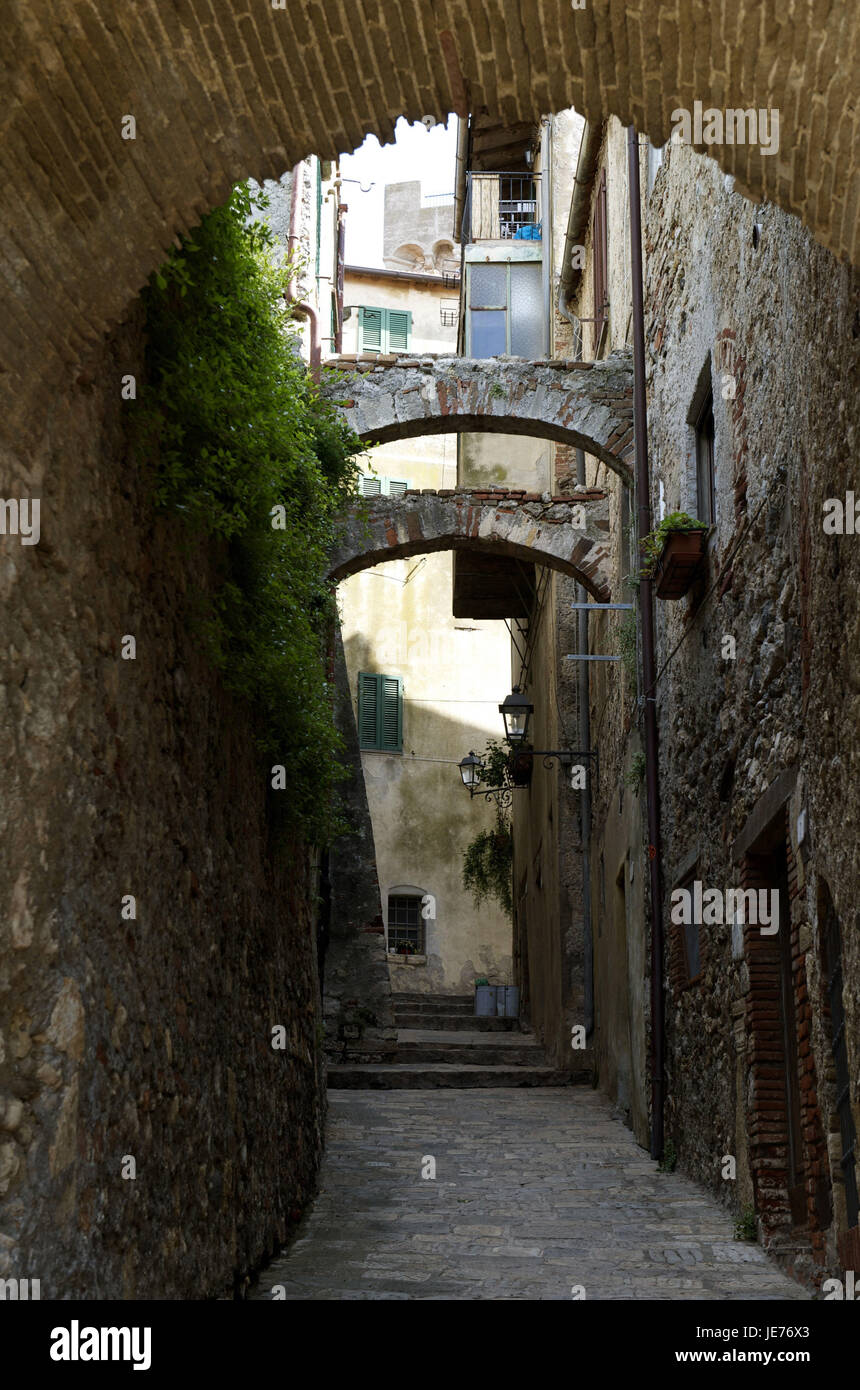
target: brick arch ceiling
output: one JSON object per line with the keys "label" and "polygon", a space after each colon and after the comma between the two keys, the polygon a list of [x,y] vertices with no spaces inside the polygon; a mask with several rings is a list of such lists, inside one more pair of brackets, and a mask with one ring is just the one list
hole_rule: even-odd
{"label": "brick arch ceiling", "polygon": [[[470,109],[512,123],[573,105],[594,122],[613,113],[662,144],[670,132],[672,110],[700,101],[719,107],[779,108],[780,153],[765,158],[749,145],[711,147],[723,168],[750,194],[798,213],[820,241],[838,255],[858,258],[858,124],[853,111],[860,39],[857,5],[819,0],[641,0],[633,5],[591,0],[575,11],[568,0],[274,0],[177,0],[60,0],[38,7],[16,0],[4,16],[4,79],[0,92],[3,304],[0,352],[10,406],[17,404],[19,421],[58,388],[58,365],[84,367],[94,346],[118,321],[175,238],[226,197],[233,182],[245,176],[275,177],[310,152],[328,158],[358,146],[369,131],[390,141],[396,120]],[[120,137],[125,114],[136,116],[136,140]]]}

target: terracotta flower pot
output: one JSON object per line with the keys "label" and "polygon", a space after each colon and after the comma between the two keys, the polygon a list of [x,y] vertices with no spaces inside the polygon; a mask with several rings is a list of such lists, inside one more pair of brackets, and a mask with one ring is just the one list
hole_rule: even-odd
{"label": "terracotta flower pot", "polygon": [[656,592],[658,597],[664,600],[678,600],[686,595],[703,564],[707,531],[701,529],[669,531],[657,568],[656,579]]}

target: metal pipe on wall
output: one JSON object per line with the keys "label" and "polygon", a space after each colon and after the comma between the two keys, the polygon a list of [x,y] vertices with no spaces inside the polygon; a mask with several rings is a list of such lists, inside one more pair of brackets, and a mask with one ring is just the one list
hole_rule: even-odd
{"label": "metal pipe on wall", "polygon": [[[651,932],[651,1157],[657,1159],[662,1156],[664,1137],[664,1092],[665,1036],[663,974],[664,948],[662,915],[660,823],[656,702],[656,682],[652,582],[644,576],[639,586],[639,606],[642,647],[642,684],[644,709],[649,878],[652,915]],[[637,511],[637,549],[651,529],[651,517],[646,408],[641,205],[638,135],[633,125],[628,128],[628,170],[631,246],[631,277],[633,324],[635,480]]]}
{"label": "metal pipe on wall", "polygon": [[[321,361],[321,349],[318,313],[309,303],[298,301],[293,292],[293,279],[284,293],[285,302],[295,311],[309,320],[310,328],[310,365],[311,373],[315,380],[319,380]],[[298,229],[300,176],[304,166],[300,162],[291,171],[291,192],[288,246],[290,253],[300,241]]]}
{"label": "metal pipe on wall", "polygon": [[[592,794],[591,785],[592,767],[589,766],[580,801],[582,853],[582,893],[585,1019],[586,1037],[591,1037],[594,1029],[593,945],[590,869],[591,856]],[[581,661],[578,665],[578,735],[580,749],[591,749],[589,664]],[[589,649],[589,622],[587,610],[580,608],[577,613],[577,652],[587,653]],[[575,452],[577,483],[584,486],[586,482],[585,452],[578,447]],[[578,604],[588,603],[588,593],[579,582],[576,586],[576,600]]]}

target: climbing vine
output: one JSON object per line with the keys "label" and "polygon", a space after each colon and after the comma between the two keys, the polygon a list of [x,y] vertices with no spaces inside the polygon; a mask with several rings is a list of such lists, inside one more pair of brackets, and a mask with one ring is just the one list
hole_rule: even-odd
{"label": "climbing vine", "polygon": [[147,340],[147,374],[136,414],[135,449],[150,467],[156,505],[181,519],[184,526],[211,539],[216,571],[215,592],[198,596],[198,625],[207,650],[228,688],[254,706],[259,753],[287,767],[289,791],[283,795],[286,818],[312,840],[326,840],[334,830],[333,789],[342,772],[324,656],[326,636],[334,616],[334,601],[325,577],[337,513],[356,488],[361,445],[334,406],[322,400],[299,354],[297,336],[283,298],[290,270],[273,262],[274,237],[265,222],[253,216],[266,202],[239,185],[225,205],[209,214],[151,278],[143,294]]}
{"label": "climbing vine", "polygon": [[495,899],[509,918],[513,912],[512,888],[513,841],[510,824],[502,811],[497,808],[495,826],[492,830],[484,830],[475,837],[465,850],[462,880],[464,888],[471,893],[476,907],[488,899]]}

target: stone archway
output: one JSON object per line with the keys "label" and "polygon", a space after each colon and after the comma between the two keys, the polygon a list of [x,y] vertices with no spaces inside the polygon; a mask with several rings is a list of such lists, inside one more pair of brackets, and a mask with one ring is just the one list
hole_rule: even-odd
{"label": "stone archway", "polygon": [[362,499],[346,519],[342,536],[331,558],[329,577],[334,582],[386,561],[439,550],[466,549],[516,558],[571,575],[598,601],[610,601],[611,575],[607,494],[597,489],[544,501],[536,495],[499,490],[493,493],[457,489],[409,491],[401,496]]}
{"label": "stone archway", "polygon": [[[20,429],[56,392],[60,365],[79,374],[176,238],[226,197],[234,180],[277,176],[312,151],[327,159],[359,145],[369,131],[391,140],[396,118],[489,112],[513,123],[574,106],[594,123],[613,113],[661,145],[669,136],[675,109],[693,110],[696,102],[781,112],[780,152],[767,156],[751,143],[703,146],[748,194],[799,214],[824,246],[856,260],[860,254],[857,214],[859,128],[851,115],[857,12],[851,5],[786,6],[778,0],[739,0],[716,11],[710,0],[645,0],[636,8],[597,0],[577,10],[564,0],[330,0],[263,0],[251,7],[187,0],[180,6],[147,1],[120,7],[111,0],[66,0],[39,10],[17,5],[6,27],[8,62],[2,151],[4,295],[0,348],[8,391],[7,425]],[[826,93],[818,75],[826,54]]]}
{"label": "stone archway", "polygon": [[340,405],[351,428],[368,443],[380,444],[427,434],[453,432],[487,432],[545,438],[582,449],[603,461],[630,485],[634,450],[633,429],[632,357],[629,352],[616,352],[603,361],[588,363],[510,358],[473,359],[431,356],[386,356],[368,361],[345,357],[330,360],[323,375],[322,393]]}

